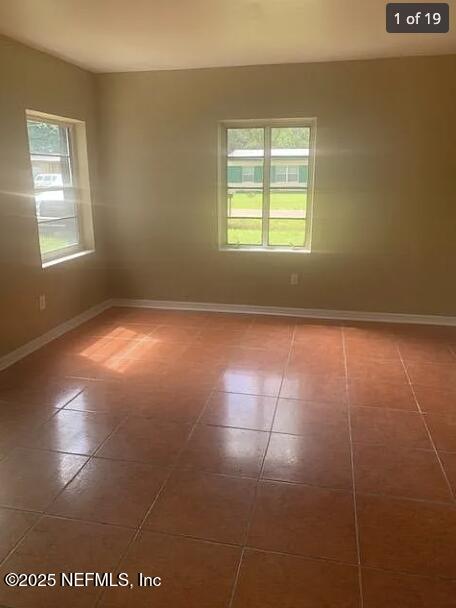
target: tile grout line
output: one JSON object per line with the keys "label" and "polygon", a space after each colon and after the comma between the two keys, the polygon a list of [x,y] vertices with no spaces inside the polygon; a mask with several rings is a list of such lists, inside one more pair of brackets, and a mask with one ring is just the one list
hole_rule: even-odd
{"label": "tile grout line", "polygon": [[347,419],[349,435],[351,468],[352,474],[352,485],[354,516],[358,569],[359,596],[360,600],[360,608],[363,608],[364,603],[362,574],[361,563],[360,535],[359,531],[357,507],[357,499],[355,475],[354,455],[351,420],[351,411],[349,395],[348,370],[346,342],[344,326],[342,324],[341,329],[342,344],[345,370],[345,383],[347,406]]}
{"label": "tile grout line", "polygon": [[232,608],[238,585],[241,570],[248,544],[248,538],[253,521],[256,508],[258,493],[258,488],[263,475],[264,467],[273,431],[281,391],[292,353],[296,328],[296,324],[293,324],[293,328],[288,353],[285,364],[282,370],[282,376],[276,399],[275,406],[270,428],[268,440],[264,452],[256,481],[254,494],[245,531],[244,537],[245,541],[242,547],[238,565],[234,577],[230,597],[226,608]]}
{"label": "tile grout line", "polygon": [[228,608],[232,608],[239,579],[242,566],[244,559],[246,548],[245,544],[241,549],[239,560],[235,571],[233,580],[231,590],[226,606]]}
{"label": "tile grout line", "polygon": [[[370,410],[379,410],[391,412],[412,413],[418,414],[417,409],[408,409],[397,407],[388,407],[375,405],[357,404],[352,404],[351,408],[360,408]],[[274,395],[268,395],[252,393],[244,393],[237,391],[224,391],[213,389],[216,392],[230,394],[236,394],[244,396],[261,397],[266,397],[274,399]],[[60,408],[55,408],[56,410],[85,412],[92,414],[109,414],[109,412],[100,412],[96,410],[69,408],[69,404]],[[315,402],[315,399],[306,399],[291,397],[281,397],[279,398],[289,401],[299,401],[305,403],[311,403]],[[210,426],[220,426],[228,428],[243,428],[247,430],[259,430],[248,427],[235,427],[230,425],[207,423]],[[319,403],[331,405],[336,402],[333,401],[318,400]],[[434,416],[445,417],[445,414],[437,413],[432,413]],[[154,417],[152,416],[144,416],[133,414],[128,414],[130,415],[140,417]],[[279,432],[282,434],[298,435],[295,433],[285,433],[281,431]],[[105,381],[101,379],[99,380],[93,379],[94,382],[102,382]],[[432,412],[421,412],[425,416]],[[120,381],[112,381],[115,382],[122,382]],[[426,449],[424,448],[416,448],[419,449]],[[445,451],[449,450],[441,450]]]}
{"label": "tile grout line", "polygon": [[[95,458],[100,451],[104,446],[119,429],[127,422],[130,417],[130,414],[125,414],[121,416],[119,421],[112,430],[98,446],[90,456],[90,459]],[[76,410],[69,410],[72,411],[78,411]]]}
{"label": "tile grout line", "polygon": [[[118,569],[123,561],[126,557],[132,545],[140,535],[144,527],[144,525],[158,500],[164,491],[172,475],[177,469],[177,464],[181,455],[185,449],[202,417],[204,416],[212,395],[214,392],[214,388],[212,388],[200,413],[195,420],[187,437],[177,454],[173,465],[168,469],[168,473],[165,477],[152,502],[134,532],[126,547],[117,561],[113,569],[114,571]],[[97,598],[94,604],[94,608],[97,608],[102,600],[103,596],[105,592],[101,589]]]}
{"label": "tile grout line", "polygon": [[422,410],[409,374],[405,362],[398,348],[401,363],[414,399],[429,438],[433,450],[448,488],[450,496],[454,505],[456,501],[456,496],[445,470],[443,462],[437,449],[427,422],[425,413]]}
{"label": "tile grout line", "polygon": [[[96,456],[70,452],[64,452],[42,448],[32,448],[16,446],[20,449],[49,452],[66,455],[83,457],[89,460],[93,459],[126,464],[143,465],[154,469],[169,470],[169,466],[141,460],[127,460],[120,458],[116,458],[101,456]],[[344,493],[351,491],[350,488],[336,487],[332,485],[324,485],[294,480],[293,481],[277,478],[263,476],[258,480],[266,484],[280,484],[290,486],[325,489],[334,492]],[[406,500],[412,502],[434,505],[449,506],[454,501],[435,500],[431,500],[427,498],[419,498],[396,494],[389,494],[380,492],[366,491],[357,492],[357,496],[364,496],[379,497],[388,498],[394,500]],[[176,470],[185,471],[193,471],[203,473],[208,476],[225,478],[234,480],[257,481],[258,478],[246,475],[237,475],[213,471],[206,471],[195,468],[176,465]],[[44,511],[36,510],[29,508],[18,507],[4,503],[0,503],[0,508],[24,512],[57,515],[53,513],[48,513],[47,509],[53,504],[54,500],[49,504]],[[83,521],[109,524],[109,522],[103,522],[96,520],[87,520],[81,519]],[[430,449],[428,450],[418,449],[415,451],[430,452],[434,451]],[[267,431],[255,431],[253,432],[267,433]],[[68,517],[68,519],[80,519],[76,517]],[[450,454],[455,454],[456,452],[443,452]],[[135,526],[123,526],[135,529]]]}

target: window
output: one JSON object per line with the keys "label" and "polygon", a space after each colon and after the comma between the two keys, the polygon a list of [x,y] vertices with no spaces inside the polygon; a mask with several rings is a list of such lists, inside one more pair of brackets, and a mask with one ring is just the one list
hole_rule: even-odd
{"label": "window", "polygon": [[287,182],[287,166],[283,165],[284,166],[281,166],[280,165],[276,167],[275,176],[275,180],[278,182]]}
{"label": "window", "polygon": [[245,183],[254,182],[254,167],[252,166],[245,166],[243,167],[242,168],[242,182]]}
{"label": "window", "polygon": [[89,249],[93,248],[93,234],[88,179],[87,159],[84,122],[76,121],[27,111],[26,115],[36,214],[41,255],[43,264]]}
{"label": "window", "polygon": [[275,177],[276,182],[285,184],[292,183],[299,184],[299,165],[282,165],[278,164],[276,168]]}
{"label": "window", "polygon": [[284,120],[224,122],[220,127],[220,148],[219,171],[220,178],[219,227],[220,247],[233,249],[310,251],[312,208],[312,182],[314,159],[316,120],[312,119],[282,119]]}

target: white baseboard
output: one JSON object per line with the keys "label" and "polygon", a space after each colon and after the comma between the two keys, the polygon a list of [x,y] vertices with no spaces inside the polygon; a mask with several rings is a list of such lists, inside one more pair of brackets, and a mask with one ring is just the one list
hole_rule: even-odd
{"label": "white baseboard", "polygon": [[112,300],[107,300],[62,323],[47,332],[0,358],[0,371],[5,369],[55,339],[74,328],[91,319],[112,306]]}
{"label": "white baseboard", "polygon": [[390,323],[418,324],[431,325],[456,326],[456,316],[430,315],[405,314],[397,313],[382,313],[320,309],[314,309],[287,307],[263,306],[194,302],[138,299],[115,299],[111,301],[113,306],[180,310],[252,314],[299,317],[315,319],[349,321],[360,321]]}
{"label": "white baseboard", "polygon": [[288,307],[260,306],[214,303],[175,301],[136,299],[111,299],[103,302],[59,325],[42,335],[0,358],[0,372],[48,343],[96,316],[112,306],[178,310],[236,313],[247,314],[286,316],[326,320],[354,321],[452,326],[456,326],[456,316],[406,314],[394,313],[377,313],[354,311],[345,311],[325,309],[312,309]]}

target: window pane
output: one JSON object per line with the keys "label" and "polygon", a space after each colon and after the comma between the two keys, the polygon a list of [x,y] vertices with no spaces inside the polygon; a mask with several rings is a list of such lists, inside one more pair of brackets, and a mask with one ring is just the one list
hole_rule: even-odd
{"label": "window pane", "polygon": [[36,192],[35,195],[36,213],[39,221],[48,218],[53,218],[75,216],[76,214],[76,206],[74,198],[74,190],[70,189],[61,190],[43,191]]}
{"label": "window pane", "polygon": [[[284,186],[297,187],[307,187],[308,179],[308,160],[300,159],[302,160],[293,159],[285,160],[277,160],[279,159],[271,161],[271,188]],[[288,152],[287,150],[283,150],[283,152]]]}
{"label": "window pane", "polygon": [[298,191],[294,190],[275,190],[270,192],[270,218],[305,218],[306,214],[307,192],[303,190]]}
{"label": "window pane", "polygon": [[310,139],[310,127],[283,127],[277,128],[273,127],[271,130],[271,139],[272,155],[282,155],[281,150],[292,150],[295,156],[307,156]]}
{"label": "window pane", "polygon": [[229,189],[227,197],[227,213],[228,217],[240,217],[261,218],[262,216],[263,195],[261,190],[241,190]]}
{"label": "window pane", "polygon": [[32,168],[35,189],[42,189],[66,186],[72,185],[72,178],[70,166],[70,161],[69,157],[51,156],[42,156],[35,154],[31,156]]}
{"label": "window pane", "polygon": [[234,129],[227,129],[227,144],[228,154],[230,158],[240,158],[251,157],[255,158],[264,156],[264,128],[236,128]]}
{"label": "window pane", "polygon": [[69,150],[68,141],[68,128],[51,123],[35,120],[27,120],[27,124],[29,143],[31,153],[35,153],[58,154],[67,155]]}
{"label": "window pane", "polygon": [[227,243],[233,245],[261,245],[262,241],[262,219],[228,219],[227,222]]}
{"label": "window pane", "polygon": [[269,222],[269,245],[280,245],[285,246],[300,247],[304,246],[305,236],[305,220],[279,219],[271,219]]}
{"label": "window pane", "polygon": [[75,218],[60,220],[53,220],[39,223],[39,234],[41,253],[45,254],[68,246],[75,245],[79,242],[79,236],[77,222]]}

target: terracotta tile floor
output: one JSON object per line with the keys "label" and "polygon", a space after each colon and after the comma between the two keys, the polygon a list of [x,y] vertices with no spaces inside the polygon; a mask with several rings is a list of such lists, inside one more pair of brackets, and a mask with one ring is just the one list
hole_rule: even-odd
{"label": "terracotta tile floor", "polygon": [[[133,309],[111,309],[0,373],[0,606],[8,608],[189,608],[456,608],[456,330],[451,328],[314,322],[288,318]],[[161,588],[7,588],[2,577],[9,572],[127,572],[136,584],[136,573],[162,577]]]}

